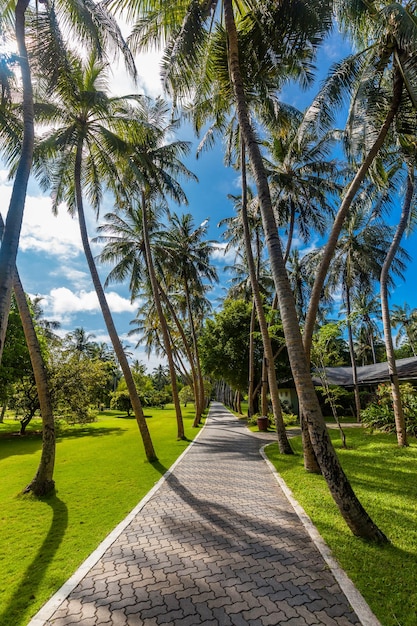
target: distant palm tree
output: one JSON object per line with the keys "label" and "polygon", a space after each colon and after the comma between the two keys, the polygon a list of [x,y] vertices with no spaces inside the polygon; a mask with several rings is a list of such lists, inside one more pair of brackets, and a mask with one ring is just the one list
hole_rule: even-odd
{"label": "distant palm tree", "polygon": [[396,340],[397,346],[406,339],[412,351],[413,356],[417,356],[416,350],[417,340],[417,309],[412,309],[408,303],[404,303],[403,305],[393,305],[390,317],[393,328],[398,329]]}
{"label": "distant palm tree", "polygon": [[125,98],[110,98],[107,94],[106,65],[97,61],[96,55],[92,54],[83,62],[74,55],[69,58],[71,62],[71,81],[63,79],[60,85],[60,95],[52,101],[51,106],[57,126],[41,144],[38,159],[46,165],[42,170],[41,184],[46,188],[51,187],[53,194],[53,211],[57,210],[60,203],[66,200],[70,213],[77,212],[84,251],[108,332],[125,379],[148,460],[153,461],[156,457],[147,424],[128,362],[116,330],[90,247],[84,211],[84,195],[86,194],[95,209],[99,210],[102,194],[103,181],[110,183],[119,177],[113,161],[119,145],[117,131],[129,123],[131,111]]}
{"label": "distant palm tree", "polygon": [[95,335],[92,333],[88,333],[83,327],[78,327],[66,335],[66,342],[70,349],[75,351],[79,358],[83,356],[91,357],[95,350],[96,344],[91,340],[95,339]]}
{"label": "distant palm tree", "polygon": [[211,282],[217,281],[217,272],[211,262],[211,256],[214,250],[214,242],[205,239],[208,225],[208,219],[195,228],[191,214],[178,215],[172,212],[168,217],[168,228],[160,232],[160,244],[165,251],[164,265],[179,289],[183,291],[192,339],[193,351],[197,374],[195,397],[196,415],[194,425],[197,426],[201,419],[202,412],[205,407],[205,398],[204,383],[199,355],[196,324],[196,317],[198,302],[205,300],[205,294],[204,280]]}

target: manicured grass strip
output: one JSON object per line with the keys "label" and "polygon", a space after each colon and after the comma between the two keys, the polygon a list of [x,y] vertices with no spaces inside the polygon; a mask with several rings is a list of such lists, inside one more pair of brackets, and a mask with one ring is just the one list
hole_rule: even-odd
{"label": "manicured grass strip", "polygon": [[330,495],[323,477],[308,474],[304,471],[300,436],[290,440],[296,453],[294,457],[279,455],[276,444],[266,447],[266,453],[309,516],[331,549],[334,556],[358,588],[383,626],[415,626],[417,622],[417,483],[416,479],[417,457],[417,445],[414,439],[409,448],[399,449],[394,436],[373,433],[354,428],[346,430],[349,449],[343,450],[340,446],[340,439],[336,431],[330,432],[345,471],[349,478],[355,491],[371,517],[390,539],[391,544],[386,546],[371,545],[352,536]]}
{"label": "manicured grass strip", "polygon": [[[158,463],[147,463],[135,418],[116,417],[120,412],[101,413],[97,422],[82,426],[67,427],[58,437],[55,479],[57,491],[54,496],[40,500],[19,494],[32,478],[37,468],[41,446],[40,437],[1,436],[19,427],[12,421],[0,426],[0,453],[2,476],[0,484],[0,572],[0,625],[5,626],[24,626],[42,605],[69,577],[84,560],[155,484],[190,442],[176,440],[176,423],[174,411],[169,406],[165,409],[146,409],[147,421],[158,457]],[[192,405],[183,410],[186,435],[190,440],[200,431],[192,428],[194,413]],[[41,424],[35,422],[31,430],[39,429]]]}

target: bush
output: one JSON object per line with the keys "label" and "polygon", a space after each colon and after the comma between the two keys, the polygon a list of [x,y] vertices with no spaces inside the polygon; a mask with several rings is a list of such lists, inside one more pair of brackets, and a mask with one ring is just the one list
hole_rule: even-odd
{"label": "bush", "polygon": [[[369,404],[367,408],[361,411],[361,417],[364,425],[388,433],[395,432],[395,423],[390,384],[380,384],[377,389],[376,394],[376,401]],[[417,437],[417,394],[415,389],[410,383],[400,384],[400,391],[404,414],[406,425],[406,432]]]}
{"label": "bush", "polygon": [[[292,426],[298,424],[298,416],[292,413],[283,412],[282,414],[285,427],[286,426]],[[268,414],[268,427],[275,429],[276,425],[274,417],[272,414]],[[250,418],[248,420],[248,425],[257,425],[257,419],[262,416],[259,414],[255,414]]]}

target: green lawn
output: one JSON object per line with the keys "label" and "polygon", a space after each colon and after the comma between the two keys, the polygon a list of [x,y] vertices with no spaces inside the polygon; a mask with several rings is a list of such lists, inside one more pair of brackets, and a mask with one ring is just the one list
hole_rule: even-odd
{"label": "green lawn", "polygon": [[297,454],[293,457],[279,455],[275,443],[266,449],[268,456],[314,523],[341,565],[352,579],[384,626],[417,626],[417,586],[416,582],[417,562],[417,442],[412,438],[410,447],[399,450],[394,436],[379,434],[351,428],[346,430],[348,450],[341,449],[338,431],[330,431],[342,463],[355,491],[371,517],[390,539],[391,544],[386,546],[370,545],[352,536],[332,500],[322,477],[308,474],[303,469],[300,436],[290,440]]}
{"label": "green lawn", "polygon": [[[159,460],[153,464],[147,462],[135,419],[128,419],[116,411],[100,413],[98,421],[89,425],[68,427],[58,435],[55,478],[56,482],[56,495],[40,500],[19,494],[32,478],[37,468],[41,446],[40,437],[32,432],[40,429],[39,419],[30,425],[28,436],[21,437],[11,433],[18,431],[18,423],[11,419],[0,425],[0,451],[1,467],[0,496],[0,625],[5,626],[24,626],[45,601],[57,590],[82,562],[153,486],[187,446],[189,442],[176,440],[176,422],[172,406],[163,410],[145,409],[147,421]],[[183,410],[187,438],[192,439],[199,431],[192,428],[194,413],[192,404]]]}

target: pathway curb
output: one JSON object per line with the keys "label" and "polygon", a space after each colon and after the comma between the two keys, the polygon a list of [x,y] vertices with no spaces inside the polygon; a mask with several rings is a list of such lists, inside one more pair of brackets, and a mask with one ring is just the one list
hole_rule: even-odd
{"label": "pathway curb", "polygon": [[260,453],[277,481],[289,502],[295,511],[310,537],[313,542],[321,554],[338,583],[361,622],[362,626],[382,626],[377,618],[372,611],[364,598],[352,581],[341,567],[333,556],[330,549],[309,516],[295,498],[291,490],[266,455],[265,448],[272,443],[268,443],[261,447]]}

